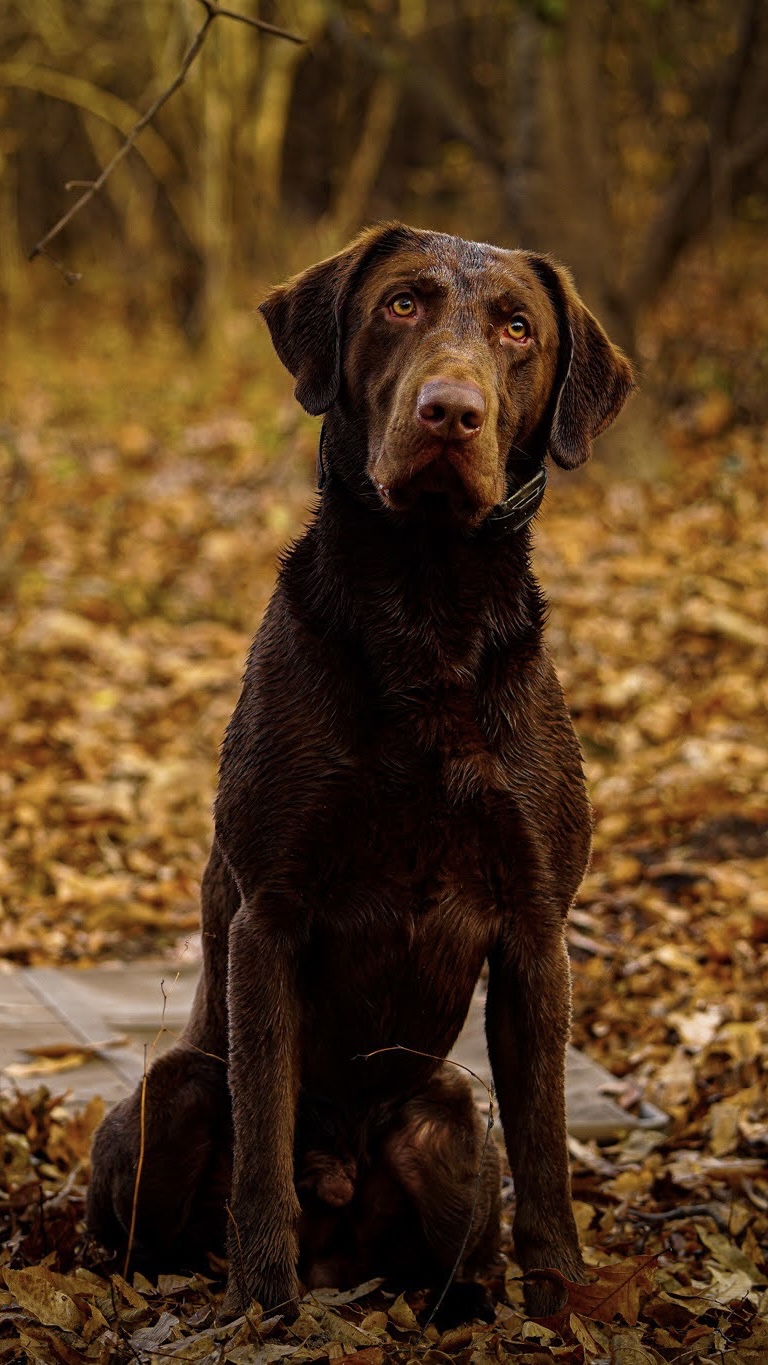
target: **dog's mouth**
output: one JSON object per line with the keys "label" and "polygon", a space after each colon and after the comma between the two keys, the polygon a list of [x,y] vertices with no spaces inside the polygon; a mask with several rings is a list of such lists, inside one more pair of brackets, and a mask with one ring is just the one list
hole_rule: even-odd
{"label": "dog's mouth", "polygon": [[386,484],[374,480],[381,500],[390,510],[437,522],[458,523],[464,526],[479,524],[488,509],[481,507],[462,477],[444,452],[407,478]]}

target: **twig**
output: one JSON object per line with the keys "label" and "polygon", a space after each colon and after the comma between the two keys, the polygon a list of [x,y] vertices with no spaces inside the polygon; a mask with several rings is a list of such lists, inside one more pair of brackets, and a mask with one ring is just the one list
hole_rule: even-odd
{"label": "twig", "polygon": [[[239,1282],[239,1289],[241,1302],[245,1302],[246,1286],[246,1279],[242,1247],[238,1225],[230,1206],[228,1200],[225,1204],[226,1212],[234,1228],[236,1242],[238,1253],[238,1257],[237,1278]],[[248,1311],[246,1308],[246,1318]]]}
{"label": "twig", "polygon": [[[160,1025],[161,1032],[166,1032],[165,1019],[167,1006],[169,995],[165,988],[165,979],[161,978],[160,987],[163,1001]],[[172,990],[178,983],[180,976],[180,971],[177,971],[170,988]]]}
{"label": "twig", "polygon": [[[209,29],[216,18],[222,17],[241,22],[260,31],[299,44],[305,43],[304,38],[263,21],[222,7],[210,0],[199,0],[205,11],[205,19],[189,44],[178,71],[171,83],[158,95],[149,108],[134,125],[115,154],[93,182],[84,182],[88,187],[71,207],[35,245],[28,254],[31,262],[38,255],[45,255],[71,284],[78,282],[82,275],[70,271],[47,250],[48,245],[74,217],[101,189],[115,168],[127,155],[139,135],[166,102],[184,82],[191,66],[199,55]],[[81,182],[70,181],[68,188]]]}
{"label": "twig", "polygon": [[464,1071],[475,1079],[488,1093],[490,1109],[493,1113],[493,1089],[486,1084],[479,1075],[466,1065],[451,1058],[446,1058],[431,1054],[402,1045],[398,1044],[377,1049],[367,1054],[356,1054],[352,1060],[366,1060],[390,1052],[404,1052],[443,1064],[447,1063]]}
{"label": "twig", "polygon": [[144,1054],[144,1068],[141,1086],[140,1111],[140,1137],[139,1152],[133,1194],[130,1225],[129,1230],[124,1263],[123,1278],[127,1281],[137,1218],[139,1191],[141,1177],[144,1161],[146,1141],[145,1119],[146,1109],[146,1094],[148,1074],[147,1067],[147,1048],[145,1043]]}
{"label": "twig", "polygon": [[58,1191],[47,1198],[45,1206],[49,1211],[54,1211],[63,1206],[77,1183],[77,1180],[83,1169],[83,1161],[77,1161],[70,1171],[66,1179]]}
{"label": "twig", "polygon": [[265,21],[233,11],[208,0],[199,0],[209,14],[214,18],[219,16],[229,18],[238,21],[270,35],[280,37],[299,45],[306,43],[306,39],[280,27],[275,26]]}
{"label": "twig", "polygon": [[713,1203],[698,1203],[700,1204],[681,1205],[665,1211],[645,1211],[637,1209],[630,1209],[627,1214],[633,1221],[650,1224],[658,1224],[690,1218],[707,1216],[712,1218],[722,1232],[727,1229],[728,1221],[722,1209]]}
{"label": "twig", "polygon": [[[165,987],[165,978],[159,983],[163,1002],[159,1028],[149,1048],[144,1047],[144,1064],[141,1085],[140,1112],[140,1146],[133,1191],[131,1217],[124,1263],[123,1278],[127,1280],[137,1218],[140,1183],[144,1161],[146,1142],[146,1094],[149,1062],[162,1036],[166,1033],[177,1037],[181,1036],[165,1027],[165,1019],[169,993]],[[224,1059],[188,1044],[193,1050],[227,1064]],[[170,990],[178,983],[181,972],[177,971]]]}
{"label": "twig", "polygon": [[475,1177],[473,1198],[465,1231],[455,1259],[441,1293],[426,1321],[415,1344],[417,1348],[425,1338],[426,1333],[436,1317],[449,1291],[462,1262],[474,1222],[480,1191],[482,1172],[494,1122],[493,1088],[487,1085],[471,1068],[451,1058],[443,1058],[401,1045],[394,1045],[378,1049],[368,1054],[357,1054],[364,1060],[389,1052],[405,1052],[441,1063],[448,1063],[466,1072],[481,1084],[488,1094],[489,1110],[484,1140],[477,1172]]}
{"label": "twig", "polygon": [[228,1066],[227,1058],[221,1056],[201,1048],[189,1040],[182,1031],[164,1027],[161,1031],[177,1041],[182,1042],[186,1048],[201,1056],[220,1062],[223,1066]]}

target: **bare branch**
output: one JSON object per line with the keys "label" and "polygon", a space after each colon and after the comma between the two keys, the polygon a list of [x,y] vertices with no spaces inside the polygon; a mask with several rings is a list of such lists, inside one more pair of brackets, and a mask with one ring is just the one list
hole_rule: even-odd
{"label": "bare branch", "polygon": [[306,42],[304,38],[286,30],[259,19],[236,12],[207,0],[200,0],[201,4],[212,17],[225,17],[240,22],[271,35],[281,37],[287,40],[300,45]]}
{"label": "bare branch", "polygon": [[45,245],[43,240],[34,250],[34,253],[31,253],[29,259],[33,259],[33,254],[40,254],[46,257],[52,264],[63,276],[67,284],[72,285],[77,284],[82,278],[81,273],[69,270]]}
{"label": "bare branch", "polygon": [[[161,92],[129,132],[116,153],[93,182],[84,182],[88,187],[71,207],[35,245],[28,254],[30,261],[43,254],[63,273],[68,283],[76,283],[82,276],[68,270],[47,250],[47,246],[100,190],[119,163],[126,157],[140,134],[152,120],[160,109],[183,83],[192,65],[200,53],[209,29],[216,18],[223,17],[239,21],[273,36],[281,37],[298,44],[304,43],[304,38],[272,25],[221,7],[210,0],[199,0],[205,11],[205,18],[189,45],[176,75],[168,87]],[[79,182],[69,182],[68,187],[74,187]]]}

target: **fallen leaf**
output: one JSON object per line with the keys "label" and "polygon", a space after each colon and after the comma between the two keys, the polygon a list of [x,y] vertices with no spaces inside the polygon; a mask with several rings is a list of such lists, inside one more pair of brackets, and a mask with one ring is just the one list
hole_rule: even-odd
{"label": "fallen leaf", "polygon": [[23,1309],[44,1325],[58,1327],[66,1331],[77,1331],[83,1323],[83,1315],[71,1297],[58,1288],[52,1280],[50,1271],[45,1266],[35,1266],[15,1271],[6,1267],[2,1272],[7,1286]]}
{"label": "fallen leaf", "polygon": [[610,1339],[611,1359],[612,1365],[659,1365],[663,1358],[655,1351],[642,1343],[642,1331],[623,1330],[614,1334]]}
{"label": "fallen leaf", "polygon": [[22,1063],[10,1063],[4,1067],[5,1074],[16,1080],[40,1076],[47,1076],[82,1067],[88,1061],[93,1059],[96,1054],[95,1049],[87,1047],[72,1049],[56,1057],[41,1057],[34,1062]]}
{"label": "fallen leaf", "polygon": [[318,1308],[316,1318],[317,1324],[323,1331],[327,1332],[331,1340],[338,1341],[358,1349],[365,1346],[376,1345],[375,1338],[330,1309]]}
{"label": "fallen leaf", "polygon": [[[32,1057],[51,1058],[59,1058],[71,1055],[73,1050],[73,1044],[65,1042],[25,1045],[21,1050]],[[129,1041],[128,1035],[119,1035],[89,1045],[77,1046],[76,1051],[94,1055],[103,1049],[127,1045]]]}
{"label": "fallen leaf", "polygon": [[406,1300],[404,1294],[400,1294],[388,1311],[389,1318],[397,1326],[404,1330],[419,1330],[419,1324],[410,1306]]}
{"label": "fallen leaf", "polygon": [[112,1283],[129,1305],[133,1307],[142,1309],[146,1308],[146,1302],[142,1295],[137,1292],[119,1273],[113,1273],[110,1278]]}
{"label": "fallen leaf", "polygon": [[313,1290],[307,1297],[312,1301],[330,1306],[337,1305],[346,1305],[357,1301],[373,1293],[384,1282],[382,1277],[378,1277],[369,1280],[349,1290],[339,1290],[331,1288]]}
{"label": "fallen leaf", "polygon": [[768,1276],[759,1270],[752,1260],[731,1240],[720,1232],[712,1231],[698,1221],[694,1222],[699,1239],[710,1251],[719,1265],[729,1271],[737,1272],[745,1277],[751,1285],[768,1283]]}
{"label": "fallen leaf", "polygon": [[667,1017],[668,1021],[677,1031],[683,1044],[694,1052],[705,1047],[713,1040],[722,1021],[722,1008],[714,1003],[705,1007],[695,1009],[692,1013],[685,1014],[679,1011],[670,1011]]}
{"label": "fallen leaf", "polygon": [[522,1326],[520,1335],[523,1340],[531,1340],[543,1343],[551,1342],[557,1339],[557,1333],[545,1324],[532,1318],[527,1318],[524,1322]]}
{"label": "fallen leaf", "polygon": [[625,1259],[618,1263],[601,1267],[597,1276],[586,1284],[580,1284],[569,1280],[559,1272],[551,1269],[531,1270],[524,1275],[524,1281],[540,1279],[553,1280],[562,1285],[566,1295],[566,1301],[561,1312],[569,1311],[605,1323],[612,1322],[617,1315],[622,1316],[629,1327],[637,1325],[641,1299],[650,1295],[654,1286],[654,1273],[658,1260],[657,1254]]}
{"label": "fallen leaf", "polygon": [[570,1313],[568,1320],[568,1325],[572,1334],[581,1345],[586,1357],[602,1355],[603,1351],[601,1344],[597,1342],[587,1326],[575,1313]]}
{"label": "fallen leaf", "polygon": [[150,1326],[140,1328],[131,1335],[131,1346],[134,1351],[142,1351],[153,1352],[166,1343],[171,1337],[179,1322],[179,1317],[164,1310],[155,1323]]}

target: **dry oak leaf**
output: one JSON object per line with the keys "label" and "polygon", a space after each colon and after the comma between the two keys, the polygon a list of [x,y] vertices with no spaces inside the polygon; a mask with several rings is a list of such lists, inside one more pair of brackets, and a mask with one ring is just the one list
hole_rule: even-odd
{"label": "dry oak leaf", "polygon": [[553,1316],[558,1319],[566,1311],[604,1323],[611,1323],[616,1316],[621,1316],[630,1328],[637,1325],[642,1297],[650,1295],[654,1288],[654,1271],[658,1261],[658,1255],[626,1258],[618,1263],[602,1266],[592,1281],[582,1284],[571,1281],[559,1272],[551,1268],[528,1271],[523,1278],[525,1282],[542,1279],[559,1283],[566,1296],[560,1312]]}
{"label": "dry oak leaf", "polygon": [[6,1285],[24,1310],[43,1325],[57,1327],[65,1331],[77,1331],[83,1324],[83,1315],[71,1297],[58,1288],[49,1270],[42,1265],[19,1270],[4,1268],[3,1273]]}

